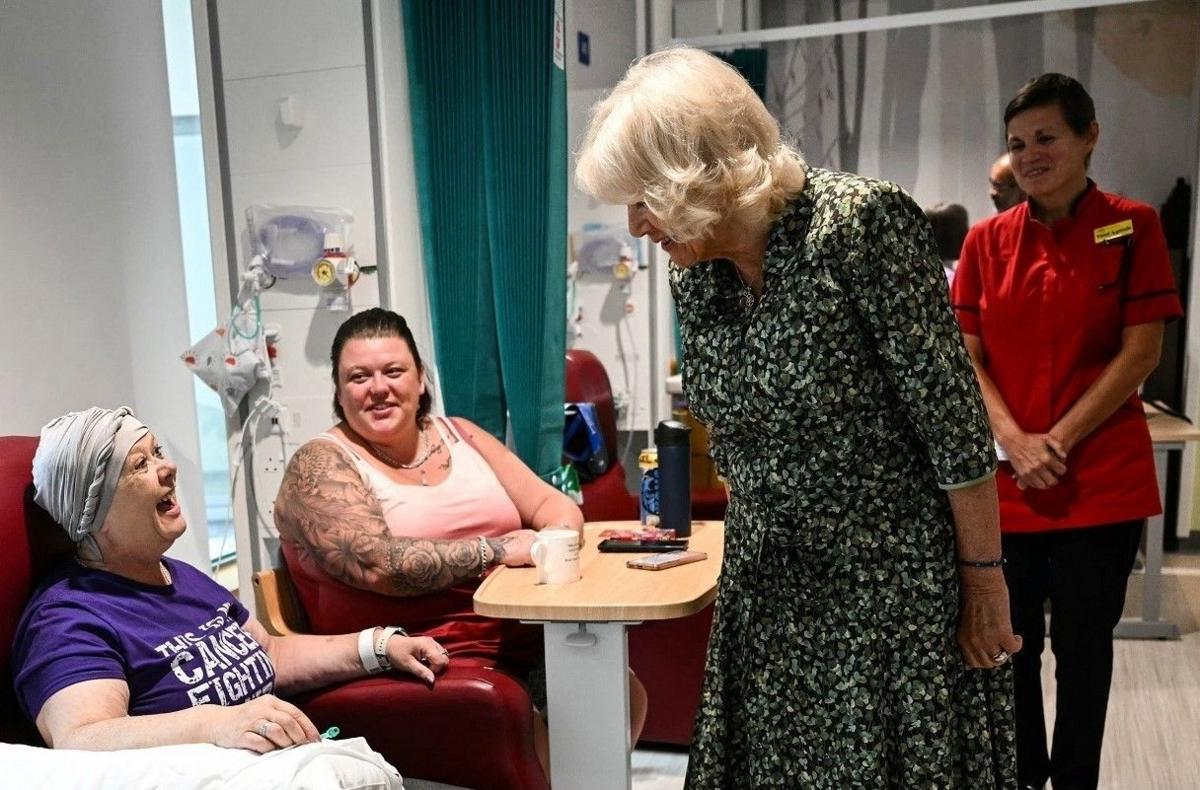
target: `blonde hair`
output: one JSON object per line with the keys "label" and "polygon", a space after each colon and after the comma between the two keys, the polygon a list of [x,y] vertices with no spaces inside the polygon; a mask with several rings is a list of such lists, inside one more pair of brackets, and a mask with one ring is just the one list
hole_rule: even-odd
{"label": "blonde hair", "polygon": [[781,214],[787,202],[804,187],[805,169],[801,154],[781,139],[780,127],[743,77],[731,66],[703,50],[681,47],[657,52],[635,61],[615,89],[593,108],[586,138],[576,166],[576,180],[581,189],[606,202],[625,204],[644,202],[677,242],[710,236],[714,224],[729,218],[751,227],[765,227]]}

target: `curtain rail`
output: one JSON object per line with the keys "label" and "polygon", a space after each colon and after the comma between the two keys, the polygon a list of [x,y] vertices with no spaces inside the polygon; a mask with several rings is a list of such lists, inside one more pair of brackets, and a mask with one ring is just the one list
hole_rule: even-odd
{"label": "curtain rail", "polygon": [[1000,18],[1150,2],[1152,0],[1018,0],[1001,5],[980,5],[961,8],[899,14],[835,22],[762,29],[728,34],[673,39],[672,43],[707,49],[720,49],[773,42],[943,24],[994,19]]}

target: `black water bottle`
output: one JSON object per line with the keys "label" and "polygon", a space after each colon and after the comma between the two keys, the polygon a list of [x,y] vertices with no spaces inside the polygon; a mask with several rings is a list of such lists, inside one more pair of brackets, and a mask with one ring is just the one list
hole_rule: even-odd
{"label": "black water bottle", "polygon": [[665,420],[658,424],[653,435],[658,452],[660,496],[659,503],[660,529],[674,529],[677,537],[689,537],[691,533],[690,427],[676,420]]}

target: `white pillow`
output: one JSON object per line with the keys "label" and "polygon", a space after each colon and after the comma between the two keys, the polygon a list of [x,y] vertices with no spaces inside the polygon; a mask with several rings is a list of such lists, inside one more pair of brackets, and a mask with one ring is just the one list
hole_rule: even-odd
{"label": "white pillow", "polygon": [[129,790],[256,790],[294,788],[300,790],[404,790],[400,774],[360,737],[341,741],[323,741],[259,755],[245,750],[224,748],[209,744],[192,744],[101,752],[74,750],[58,750],[0,743],[0,765],[4,765],[4,784],[31,790],[106,790],[117,787]]}

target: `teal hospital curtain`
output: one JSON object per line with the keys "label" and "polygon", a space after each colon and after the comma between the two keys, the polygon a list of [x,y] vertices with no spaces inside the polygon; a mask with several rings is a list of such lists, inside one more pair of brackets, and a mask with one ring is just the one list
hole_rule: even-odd
{"label": "teal hospital curtain", "polygon": [[467,416],[502,439],[508,411],[518,456],[541,475],[559,467],[561,455],[565,293],[567,155],[565,73],[553,57],[555,0],[402,0],[424,258],[446,412]]}

